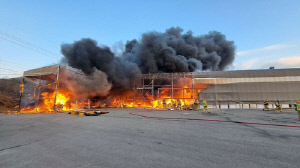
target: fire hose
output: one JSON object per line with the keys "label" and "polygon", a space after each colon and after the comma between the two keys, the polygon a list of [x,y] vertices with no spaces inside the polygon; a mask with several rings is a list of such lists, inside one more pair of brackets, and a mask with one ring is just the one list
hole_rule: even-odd
{"label": "fire hose", "polygon": [[203,121],[216,122],[233,123],[243,124],[254,125],[261,125],[272,126],[287,127],[300,128],[300,126],[293,125],[277,124],[264,123],[248,122],[237,121],[219,120],[204,119],[200,118],[180,118],[162,117],[153,117],[145,115],[137,114],[135,113],[141,113],[154,112],[150,110],[146,110],[148,111],[132,112],[131,112],[128,114],[146,118],[154,119],[169,120],[174,120],[176,121],[181,120],[198,121]]}

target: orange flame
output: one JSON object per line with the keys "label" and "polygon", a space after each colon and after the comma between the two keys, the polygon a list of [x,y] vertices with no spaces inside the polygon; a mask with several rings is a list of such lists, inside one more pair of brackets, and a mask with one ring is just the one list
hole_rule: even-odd
{"label": "orange flame", "polygon": [[141,93],[138,94],[133,91],[128,91],[120,96],[116,96],[119,98],[114,98],[113,105],[113,106],[118,107],[143,107],[152,108],[150,107],[159,108],[163,108],[163,100],[165,99],[166,103],[168,107],[177,106],[178,104],[177,100],[179,99],[181,102],[182,107],[187,108],[191,106],[198,97],[198,92],[208,87],[210,85],[202,84],[194,84],[193,88],[191,84],[192,82],[193,81],[189,80],[184,81],[189,84],[179,86],[173,88],[173,97],[171,96],[172,94],[171,87],[165,87],[159,88],[158,92],[152,99],[152,94],[146,93],[145,93],[143,98],[139,97],[139,98],[135,97],[134,99],[134,95],[141,95]]}
{"label": "orange flame", "polygon": [[[38,103],[35,107],[29,107],[23,108],[19,111],[22,113],[39,113],[44,112],[49,113],[54,112],[54,105],[55,93],[53,92],[45,92],[41,93],[41,98]],[[57,94],[56,98],[55,105],[56,110],[61,111],[67,111],[74,110],[71,108],[71,104],[72,105],[70,101],[71,97],[69,93],[68,95],[68,92],[58,91]]]}
{"label": "orange flame", "polygon": [[[75,103],[77,107],[71,101],[71,92],[60,90],[57,93],[55,104],[56,111],[69,111],[73,110],[72,106],[77,109],[79,107],[104,107],[130,107],[159,108],[163,108],[163,100],[165,100],[168,107],[177,106],[177,100],[179,99],[183,108],[189,108],[194,102],[198,97],[198,92],[210,86],[206,84],[196,84],[192,85],[192,79],[185,79],[184,81],[178,80],[177,85],[173,89],[173,97],[172,94],[172,88],[169,86],[164,86],[155,91],[154,97],[151,92],[145,93],[141,92],[141,90],[129,91],[122,91],[122,94],[117,96],[113,97],[113,100],[110,104],[100,103],[100,101],[94,105],[91,105],[89,100],[87,101]],[[49,113],[54,112],[54,104],[55,92],[44,92],[41,94],[41,98],[38,103],[35,107],[29,107],[21,109],[21,113],[37,113],[44,112]]]}

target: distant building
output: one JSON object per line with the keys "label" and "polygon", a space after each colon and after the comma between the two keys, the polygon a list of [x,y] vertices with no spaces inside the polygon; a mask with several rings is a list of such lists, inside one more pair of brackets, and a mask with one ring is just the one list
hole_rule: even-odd
{"label": "distant building", "polygon": [[209,87],[199,92],[199,99],[207,98],[210,103],[219,106],[223,105],[234,106],[238,107],[244,104],[261,104],[266,98],[272,103],[279,99],[283,103],[288,104],[292,104],[300,99],[300,68],[296,68],[294,69],[277,69],[255,70],[224,71],[205,72],[194,74],[194,83],[209,84]]}

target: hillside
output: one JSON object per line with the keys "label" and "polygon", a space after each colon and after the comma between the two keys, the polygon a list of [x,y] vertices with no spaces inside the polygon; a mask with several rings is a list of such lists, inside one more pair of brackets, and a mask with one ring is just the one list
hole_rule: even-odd
{"label": "hillside", "polygon": [[20,92],[19,89],[21,81],[20,78],[13,78],[11,79],[0,79],[0,112],[5,112],[5,111],[14,109],[14,107],[18,105],[19,96]]}

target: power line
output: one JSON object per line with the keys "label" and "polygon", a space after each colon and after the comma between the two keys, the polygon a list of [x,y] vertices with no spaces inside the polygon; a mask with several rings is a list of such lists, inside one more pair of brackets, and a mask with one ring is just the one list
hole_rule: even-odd
{"label": "power line", "polygon": [[23,69],[27,69],[30,67],[26,66],[26,67],[22,65],[14,63],[1,60],[0,59],[0,64],[3,63],[1,64],[5,64],[9,66],[17,67]]}
{"label": "power line", "polygon": [[19,69],[27,69],[27,68],[19,66],[14,64],[10,64],[2,61],[0,59],[0,66],[1,64],[8,67],[13,67]]}
{"label": "power line", "polygon": [[3,37],[0,37],[1,38],[8,41],[18,45],[26,48],[39,53],[49,57],[55,58],[59,58],[56,56],[52,56],[47,54],[34,49],[28,47],[23,45],[10,40]]}
{"label": "power line", "polygon": [[17,71],[9,69],[4,68],[0,68],[0,69],[9,71],[16,72],[20,72],[18,71]]}
{"label": "power line", "polygon": [[14,64],[22,66],[26,66],[24,64],[14,63],[15,62],[5,61],[1,60],[1,62],[11,63]]}
{"label": "power line", "polygon": [[58,56],[59,55],[53,52],[38,46],[34,44],[24,40],[8,33],[2,30],[0,30],[0,33],[5,36],[15,40],[29,46],[34,48],[36,49],[52,55],[54,56]]}
{"label": "power line", "polygon": [[14,73],[12,74],[0,74],[1,75],[18,75],[22,76],[19,74]]}
{"label": "power line", "polygon": [[[3,20],[0,19],[1,20],[0,23],[0,24],[4,24],[5,26],[9,26],[11,31],[12,29],[10,28],[16,29],[14,30],[22,31],[22,33],[32,33],[30,31],[24,30],[26,29],[10,24],[12,23],[7,22],[2,19]],[[53,43],[54,44],[55,42],[55,44],[57,43],[52,40],[46,38],[42,38],[42,40]],[[2,25],[1,27],[3,27]],[[1,18],[1,15],[0,17]]]}
{"label": "power line", "polygon": [[42,50],[45,52],[49,53],[50,54],[58,56],[59,55],[53,52],[38,46],[34,44],[29,42],[17,37],[2,30],[0,30],[0,33],[10,38],[12,38],[24,44],[30,45],[31,46],[37,49]]}

